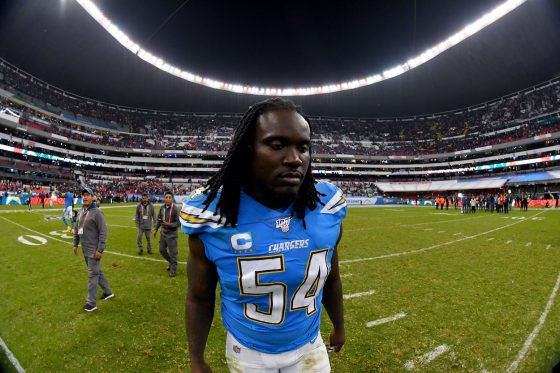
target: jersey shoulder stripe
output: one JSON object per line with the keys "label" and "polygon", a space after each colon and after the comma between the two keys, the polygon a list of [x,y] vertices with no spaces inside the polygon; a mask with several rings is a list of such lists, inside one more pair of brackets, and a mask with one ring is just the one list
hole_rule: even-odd
{"label": "jersey shoulder stripe", "polygon": [[321,199],[323,203],[325,203],[320,212],[324,214],[335,214],[348,206],[344,197],[341,190],[335,185],[326,181],[322,181],[317,183],[316,187],[319,192],[325,194]]}
{"label": "jersey shoulder stripe", "polygon": [[183,201],[183,205],[179,214],[179,218],[182,228],[183,233],[188,234],[194,234],[203,233],[223,227],[224,218],[220,223],[220,217],[214,214],[217,201],[220,195],[219,192],[213,202],[204,210],[205,206],[204,205],[207,196],[204,192],[204,188],[199,188],[191,193],[189,197]]}

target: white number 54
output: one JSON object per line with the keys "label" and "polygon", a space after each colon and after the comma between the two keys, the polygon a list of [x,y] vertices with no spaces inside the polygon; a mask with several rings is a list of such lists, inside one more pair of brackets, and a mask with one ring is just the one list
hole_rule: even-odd
{"label": "white number 54", "polygon": [[[281,282],[261,282],[259,277],[263,274],[280,273],[285,271],[284,254],[262,257],[246,257],[237,259],[239,275],[239,284],[240,294],[244,296],[258,296],[269,295],[269,305],[267,309],[261,309],[258,305],[250,303],[244,305],[244,314],[248,319],[258,322],[273,325],[279,325],[283,323],[286,315],[288,286]],[[328,249],[311,251],[307,264],[305,275],[297,289],[294,293],[290,302],[290,311],[305,310],[308,316],[317,311],[316,298],[323,286],[328,275]]]}

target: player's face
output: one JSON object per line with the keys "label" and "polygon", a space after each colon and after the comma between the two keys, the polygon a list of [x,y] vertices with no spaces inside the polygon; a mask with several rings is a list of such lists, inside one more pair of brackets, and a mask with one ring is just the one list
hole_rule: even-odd
{"label": "player's face", "polygon": [[143,196],[141,199],[142,204],[146,205],[148,202],[148,198],[147,196]]}
{"label": "player's face", "polygon": [[165,195],[164,197],[164,201],[166,205],[170,206],[171,205],[173,200],[171,195]]}
{"label": "player's face", "polygon": [[252,158],[251,170],[253,179],[246,186],[246,191],[259,202],[271,208],[282,207],[290,203],[296,198],[310,163],[310,126],[298,112],[287,110],[280,110],[262,114],[258,120],[253,143],[250,147]]}
{"label": "player's face", "polygon": [[85,207],[89,207],[91,205],[92,201],[92,196],[88,193],[83,193],[82,196],[83,204]]}

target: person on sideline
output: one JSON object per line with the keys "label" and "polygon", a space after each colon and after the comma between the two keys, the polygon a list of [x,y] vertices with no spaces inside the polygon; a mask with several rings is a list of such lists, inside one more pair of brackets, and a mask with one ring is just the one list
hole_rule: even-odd
{"label": "person on sideline", "polygon": [[135,220],[137,231],[137,239],[138,255],[142,255],[143,251],[142,237],[145,236],[147,243],[147,250],[148,254],[152,254],[152,247],[151,236],[152,230],[155,225],[155,211],[154,207],[150,202],[146,193],[143,193],[141,199],[141,201],[138,205],[136,209]]}
{"label": "person on sideline", "polygon": [[66,227],[66,232],[74,234],[73,206],[74,208],[74,194],[69,190],[63,195],[65,199],[65,203],[62,215],[62,220]]}
{"label": "person on sideline", "polygon": [[104,215],[92,200],[93,194],[92,190],[86,187],[81,191],[83,202],[83,207],[77,216],[76,228],[74,233],[73,252],[77,256],[78,245],[81,243],[83,255],[88,269],[88,290],[86,302],[83,308],[86,312],[91,312],[97,310],[97,287],[101,287],[102,291],[101,300],[106,300],[114,297],[114,295],[100,265],[107,239],[107,226]]}
{"label": "person on sideline", "polygon": [[220,282],[223,323],[227,331],[226,344],[226,359],[231,372],[330,372],[330,364],[326,347],[319,331],[323,304],[334,327],[329,339],[330,350],[339,352],[346,340],[343,314],[342,285],[339,273],[337,246],[342,234],[342,221],[346,214],[346,202],[339,187],[326,182],[315,183],[311,168],[311,128],[308,120],[292,101],[276,98],[254,104],[244,115],[236,131],[223,166],[208,182],[206,186],[194,192],[184,202],[181,214],[183,232],[189,234],[188,287],[186,302],[186,325],[192,373],[209,372],[210,368],[204,359],[204,351],[214,313],[216,286]]}
{"label": "person on sideline", "polygon": [[159,242],[159,251],[169,264],[167,268],[170,277],[176,277],[178,250],[177,246],[178,242],[178,234],[177,230],[180,226],[179,217],[179,211],[177,207],[173,202],[173,193],[167,190],[164,195],[164,205],[160,208],[157,219],[153,236],[155,238],[160,227],[163,227]]}

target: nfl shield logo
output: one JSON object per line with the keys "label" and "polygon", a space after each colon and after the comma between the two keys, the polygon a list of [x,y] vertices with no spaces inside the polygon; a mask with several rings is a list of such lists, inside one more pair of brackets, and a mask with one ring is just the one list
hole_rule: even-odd
{"label": "nfl shield logo", "polygon": [[276,220],[276,228],[280,228],[282,232],[286,233],[287,232],[289,231],[289,226],[291,221],[291,217],[285,217],[287,218],[283,218]]}

